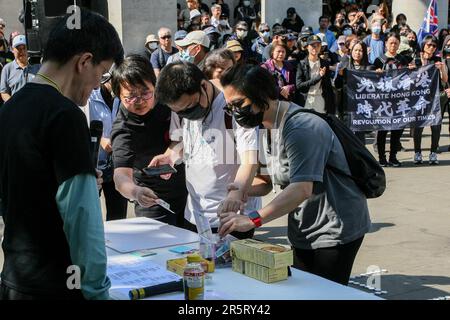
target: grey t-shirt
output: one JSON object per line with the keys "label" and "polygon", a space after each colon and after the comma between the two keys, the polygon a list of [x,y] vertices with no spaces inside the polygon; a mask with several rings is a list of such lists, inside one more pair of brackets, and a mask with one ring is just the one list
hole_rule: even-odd
{"label": "grey t-shirt", "polygon": [[[25,84],[33,79],[40,68],[40,65],[30,65],[23,69],[22,69],[15,60],[7,64],[6,64],[2,71],[0,81],[0,93],[6,93],[12,96],[25,85]],[[27,78],[25,75],[27,72]]]}
{"label": "grey t-shirt", "polygon": [[[297,210],[289,214],[288,233],[289,240],[295,248],[304,249],[313,249],[324,248],[349,243],[362,237],[369,231],[371,224],[366,198],[359,188],[351,178],[330,170],[327,165],[337,168],[349,174],[350,172],[341,143],[327,123],[319,117],[312,114],[298,113],[289,119],[287,123],[281,124],[281,137],[272,140],[272,147],[279,146],[277,151],[272,148],[272,154],[278,161],[269,161],[269,165],[274,171],[274,183],[285,187],[292,183],[305,182],[314,182],[313,195],[301,204]],[[292,103],[282,122],[294,111],[301,107]]]}

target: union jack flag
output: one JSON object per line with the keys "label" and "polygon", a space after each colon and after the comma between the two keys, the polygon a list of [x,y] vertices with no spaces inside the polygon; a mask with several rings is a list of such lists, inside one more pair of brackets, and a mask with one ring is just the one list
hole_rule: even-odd
{"label": "union jack flag", "polygon": [[431,1],[418,34],[418,43],[421,43],[425,37],[426,36],[431,34],[432,35],[437,36],[438,34],[438,26],[439,22],[437,8],[437,1],[435,0],[431,0]]}

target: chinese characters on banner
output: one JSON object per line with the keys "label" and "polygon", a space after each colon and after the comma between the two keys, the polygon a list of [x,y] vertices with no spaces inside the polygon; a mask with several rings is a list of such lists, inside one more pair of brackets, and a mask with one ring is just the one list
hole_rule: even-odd
{"label": "chinese characters on banner", "polygon": [[442,118],[440,109],[439,88],[439,72],[433,64],[414,70],[404,69],[387,71],[382,74],[378,74],[372,71],[360,71],[348,70],[347,75],[347,103],[351,129],[355,131],[384,131],[401,129],[411,125],[417,127],[423,127],[441,124]]}

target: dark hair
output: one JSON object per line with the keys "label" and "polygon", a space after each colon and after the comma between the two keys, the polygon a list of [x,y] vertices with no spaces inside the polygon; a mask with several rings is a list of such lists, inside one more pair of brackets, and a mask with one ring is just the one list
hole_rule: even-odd
{"label": "dark hair", "polygon": [[363,57],[362,57],[360,65],[367,66],[369,65],[369,60],[367,50],[367,46],[364,41],[360,40],[358,42],[354,44],[350,51],[349,57],[350,55],[350,60],[353,63],[352,53],[356,45],[361,45],[363,53]]}
{"label": "dark hair", "polygon": [[438,47],[439,43],[438,39],[434,36],[430,34],[427,34],[423,39],[420,45],[421,52],[423,52],[424,48],[426,43],[430,42],[434,42],[436,45],[435,55],[436,54],[437,54],[439,49]]}
{"label": "dark hair", "polygon": [[255,106],[262,110],[267,110],[269,106],[269,100],[274,100],[278,99],[278,91],[274,76],[267,70],[259,66],[250,65],[237,65],[222,75],[221,80],[221,84],[223,87],[232,86],[252,101]]}
{"label": "dark hair", "polygon": [[273,43],[270,49],[270,58],[273,59],[273,54],[276,48],[279,47],[283,47],[286,53],[287,56],[288,49],[286,44],[284,43],[276,42],[278,43]]}
{"label": "dark hair", "polygon": [[192,95],[201,91],[201,84],[203,80],[207,80],[205,76],[199,68],[195,64],[180,61],[167,65],[162,69],[157,82],[156,89],[156,97],[159,102],[163,104],[169,104],[179,100],[183,94]]}
{"label": "dark hair", "polygon": [[385,43],[390,39],[388,38],[394,37],[400,42],[401,42],[401,38],[399,34],[399,33],[391,31],[391,32],[388,33],[385,37],[384,43],[385,41]]}
{"label": "dark hair", "polygon": [[135,54],[131,54],[126,57],[121,64],[120,64],[113,70],[112,77],[112,90],[115,95],[118,96],[120,95],[120,86],[125,84],[135,87],[146,87],[145,81],[152,83],[155,87],[156,81],[156,77],[153,69],[151,64],[148,59],[140,55]]}
{"label": "dark hair", "polygon": [[323,16],[320,16],[318,22],[319,20],[319,24],[322,19],[327,19],[329,23],[331,21],[330,17],[325,15],[321,15]]}
{"label": "dark hair", "polygon": [[221,67],[225,60],[229,60],[232,61],[233,65],[236,63],[233,52],[225,48],[221,48],[223,49],[218,49],[213,51],[206,57],[205,62],[204,70],[203,71],[205,75],[208,79],[211,79],[213,73],[216,68]]}
{"label": "dark hair", "polygon": [[60,21],[56,25],[51,32],[43,54],[43,61],[53,61],[63,65],[67,63],[71,58],[78,54],[90,52],[93,56],[93,63],[98,64],[103,61],[108,60],[113,60],[117,65],[123,60],[124,52],[118,33],[112,25],[101,15],[90,11],[86,9],[81,8],[80,12],[81,24],[81,29],[69,28],[70,23],[69,19],[73,19],[72,15],[67,15]]}
{"label": "dark hair", "polygon": [[400,18],[404,18],[404,20],[407,20],[407,18],[405,14],[401,13],[397,15],[396,18],[396,22],[398,22]]}

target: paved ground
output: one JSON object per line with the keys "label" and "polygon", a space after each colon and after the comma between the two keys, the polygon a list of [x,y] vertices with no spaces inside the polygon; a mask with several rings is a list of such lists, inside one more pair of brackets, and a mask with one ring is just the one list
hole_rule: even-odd
{"label": "paved ground", "polygon": [[[441,140],[441,150],[439,166],[422,165],[416,168],[412,162],[412,140],[406,133],[402,142],[407,151],[399,153],[399,160],[404,161],[404,168],[387,168],[388,189],[381,198],[369,201],[369,205],[373,224],[371,232],[367,235],[357,257],[353,270],[354,275],[366,273],[368,267],[374,265],[387,271],[381,277],[381,289],[388,292],[381,297],[388,299],[431,299],[450,295],[450,154],[447,150],[450,143],[448,131],[448,123],[446,123]],[[286,244],[286,217],[279,219],[264,227],[256,234],[258,238],[277,243]],[[430,143],[430,132],[427,128],[424,135],[423,147],[428,147]],[[367,277],[355,279],[361,283],[366,283]],[[0,249],[0,269],[3,263],[3,257]],[[2,231],[2,222],[0,218],[0,236]],[[267,202],[274,194],[263,199]],[[423,153],[427,160],[428,149]]]}

